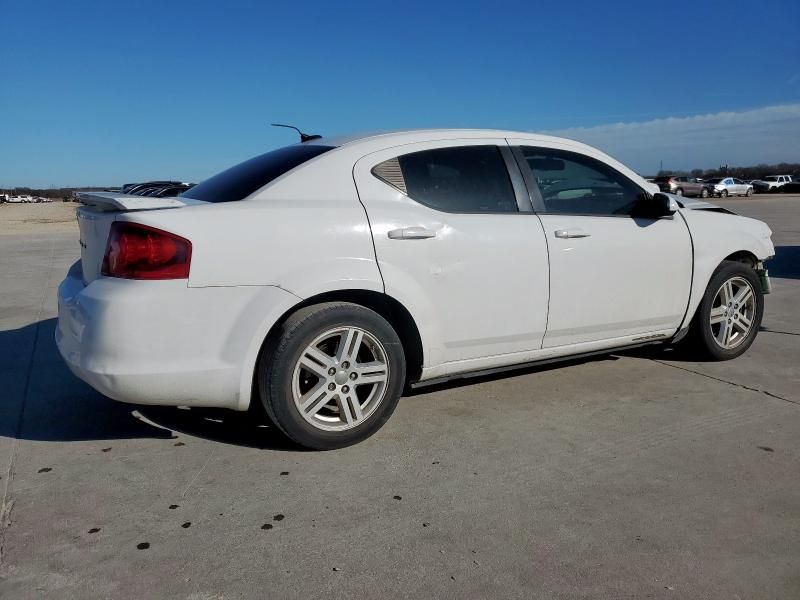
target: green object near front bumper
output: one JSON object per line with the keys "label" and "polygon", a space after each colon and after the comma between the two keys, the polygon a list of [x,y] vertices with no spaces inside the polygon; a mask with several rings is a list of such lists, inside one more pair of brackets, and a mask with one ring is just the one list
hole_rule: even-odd
{"label": "green object near front bumper", "polygon": [[761,286],[762,292],[764,295],[771,293],[771,283],[767,269],[757,269],[757,272]]}

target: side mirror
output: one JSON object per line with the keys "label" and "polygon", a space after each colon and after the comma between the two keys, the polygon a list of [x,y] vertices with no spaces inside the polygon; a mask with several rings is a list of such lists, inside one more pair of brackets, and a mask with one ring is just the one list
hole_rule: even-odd
{"label": "side mirror", "polygon": [[657,209],[661,216],[666,216],[674,214],[679,208],[677,201],[666,194],[658,192],[653,195],[652,201]]}
{"label": "side mirror", "polygon": [[667,216],[672,216],[679,208],[677,201],[666,194],[658,192],[651,195],[643,195],[632,216],[654,219]]}

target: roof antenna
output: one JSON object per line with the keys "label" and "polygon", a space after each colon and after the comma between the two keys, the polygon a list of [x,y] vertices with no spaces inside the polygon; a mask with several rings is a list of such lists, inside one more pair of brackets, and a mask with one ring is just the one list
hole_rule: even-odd
{"label": "roof antenna", "polygon": [[317,139],[321,139],[322,136],[314,134],[307,134],[303,132],[298,128],[291,125],[272,123],[271,126],[287,128],[294,129],[300,135],[301,143]]}

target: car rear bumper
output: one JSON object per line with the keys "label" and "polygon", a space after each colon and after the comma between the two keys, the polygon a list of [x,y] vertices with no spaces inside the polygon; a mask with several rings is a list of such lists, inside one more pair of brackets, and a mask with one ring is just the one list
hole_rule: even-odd
{"label": "car rear bumper", "polygon": [[75,264],[59,287],[56,341],[59,351],[73,373],[106,396],[119,401],[141,404],[221,407],[244,410],[248,407],[255,361],[266,332],[283,312],[299,301],[297,297],[275,286],[217,287],[189,288],[184,280],[162,281],[136,281],[102,277],[85,286],[79,264]]}

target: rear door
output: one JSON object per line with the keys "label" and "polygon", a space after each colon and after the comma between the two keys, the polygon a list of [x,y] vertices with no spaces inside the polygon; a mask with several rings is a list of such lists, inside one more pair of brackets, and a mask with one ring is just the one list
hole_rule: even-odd
{"label": "rear door", "polygon": [[543,344],[545,348],[605,340],[614,345],[614,341],[631,336],[667,336],[667,332],[676,330],[684,316],[689,295],[692,271],[692,252],[688,229],[680,214],[655,219],[632,216],[645,193],[632,179],[598,158],[565,149],[527,146],[521,141],[515,153],[534,195],[534,207],[539,214],[549,246],[551,275],[548,328]]}
{"label": "rear door", "polygon": [[547,249],[540,222],[530,208],[529,199],[510,150],[504,139],[466,139],[412,144],[376,152],[360,159],[355,165],[354,174],[359,196],[367,211],[374,240],[376,254],[387,293],[407,306],[419,323],[425,348],[425,366],[511,354],[540,348],[546,327],[548,294],[548,272]]}

